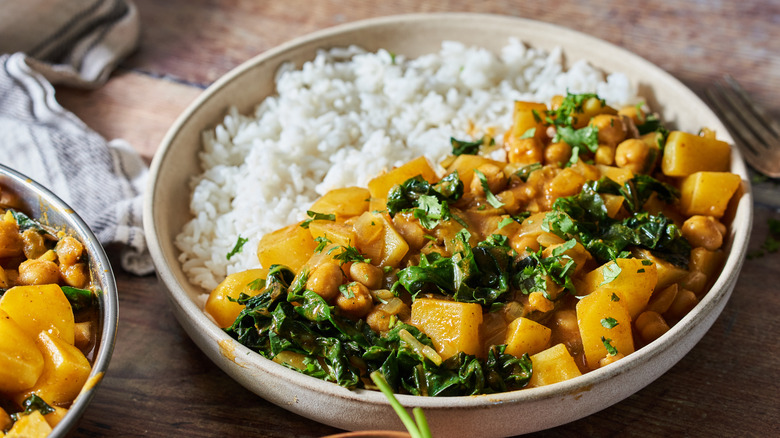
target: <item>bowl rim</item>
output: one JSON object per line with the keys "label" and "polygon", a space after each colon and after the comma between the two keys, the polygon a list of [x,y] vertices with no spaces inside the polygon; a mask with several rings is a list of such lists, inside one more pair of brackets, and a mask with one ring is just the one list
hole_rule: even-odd
{"label": "bowl rim", "polygon": [[[540,27],[559,32],[563,37],[578,38],[618,50],[631,63],[637,63],[663,76],[666,81],[679,87],[685,99],[691,99],[700,104],[714,120],[720,120],[699,97],[679,80],[659,67],[636,54],[602,39],[561,26],[520,17],[459,12],[455,13],[420,13],[385,16],[347,23],[316,31],[293,39],[259,54],[242,63],[218,79],[193,101],[177,119],[166,134],[153,158],[144,203],[144,222],[151,254],[159,276],[173,304],[179,307],[215,344],[233,340],[210,320],[177,282],[171,270],[161,247],[154,215],[154,203],[157,189],[156,182],[171,145],[192,116],[197,114],[200,107],[221,91],[225,86],[259,65],[292,50],[333,35],[348,34],[376,27],[413,22],[418,24],[438,20],[471,20],[475,19]],[[719,277],[696,307],[660,338],[620,360],[617,366],[607,366],[568,380],[550,385],[489,395],[445,397],[424,397],[400,394],[396,397],[406,407],[451,408],[455,401],[460,409],[481,406],[487,403],[521,403],[579,393],[616,376],[633,370],[654,357],[675,348],[675,343],[685,337],[686,333],[713,311],[720,311],[729,297],[746,254],[753,216],[752,194],[745,164],[738,150],[732,146],[731,171],[742,175],[743,192],[731,230],[730,249]],[[294,371],[252,352],[245,363],[282,379],[300,380],[311,390],[330,393],[336,397],[352,399],[359,402],[386,405],[387,401],[380,392],[360,389],[350,390]],[[722,139],[734,144],[725,127],[720,123],[714,126]],[[236,356],[245,357],[251,350],[235,341]],[[704,329],[705,333],[716,317]]]}
{"label": "bowl rim", "polygon": [[[0,163],[0,172],[37,196],[39,200],[43,200],[47,206],[61,212],[67,228],[75,232],[87,249],[93,267],[104,267],[97,272],[97,281],[101,288],[99,295],[101,326],[100,341],[96,346],[97,351],[92,362],[92,367],[87,382],[69,408],[67,413],[53,429],[49,437],[65,436],[78,422],[92,399],[108,368],[115,346],[118,321],[118,291],[110,262],[101,244],[90,228],[73,209],[60,198],[44,186],[20,172]],[[91,271],[94,275],[96,271],[92,266]]]}

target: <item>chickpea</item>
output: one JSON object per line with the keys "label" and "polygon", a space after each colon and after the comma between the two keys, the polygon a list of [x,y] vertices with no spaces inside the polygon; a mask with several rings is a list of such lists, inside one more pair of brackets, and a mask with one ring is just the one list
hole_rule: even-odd
{"label": "chickpea", "polygon": [[572,149],[570,145],[564,142],[557,142],[549,145],[544,151],[544,163],[547,164],[560,165],[561,163],[565,163],[569,161],[571,157]]}
{"label": "chickpea", "polygon": [[72,265],[76,263],[82,255],[84,248],[83,244],[76,239],[70,236],[66,236],[59,241],[55,247],[55,251],[61,264]]}
{"label": "chickpea", "polygon": [[344,275],[338,263],[330,261],[318,265],[311,273],[306,283],[306,288],[313,291],[329,302],[333,300],[339,293],[339,286],[343,283]]}
{"label": "chickpea", "polygon": [[60,274],[58,266],[53,262],[47,260],[33,259],[27,259],[19,265],[19,276],[17,280],[18,284],[27,285],[58,284],[60,278]]}
{"label": "chickpea", "polygon": [[[485,177],[488,187],[492,193],[499,193],[505,188],[508,181],[501,168],[493,164],[482,164],[477,168]],[[481,179],[475,173],[470,186],[471,193],[478,195],[484,195],[484,192]]]}
{"label": "chickpea", "polygon": [[686,289],[680,289],[674,300],[665,314],[667,316],[675,319],[679,319],[683,317],[691,310],[695,307],[698,302],[698,300],[694,292]]}
{"label": "chickpea", "polygon": [[381,269],[369,263],[357,262],[351,265],[349,272],[351,279],[361,283],[370,289],[378,289],[382,285],[383,273]]}
{"label": "chickpea", "polygon": [[598,127],[598,140],[599,144],[617,145],[626,138],[627,130],[620,116],[607,114],[598,114],[589,121],[588,125]]}
{"label": "chickpea", "polygon": [[688,240],[691,245],[695,247],[703,247],[708,250],[713,251],[721,247],[723,240],[723,234],[721,230],[726,228],[711,216],[695,215],[686,220],[683,224],[682,229],[683,237]]}
{"label": "chickpea", "polygon": [[615,362],[625,357],[622,353],[618,352],[617,354],[613,355],[609,355],[609,354],[603,358],[599,360],[599,367],[603,367]]}
{"label": "chickpea", "polygon": [[27,259],[34,259],[39,257],[47,251],[44,240],[41,234],[32,229],[26,229],[21,236],[24,244],[23,251]]}
{"label": "chickpea", "polygon": [[375,308],[366,317],[366,321],[371,329],[378,333],[385,332],[389,330],[391,318],[391,315],[381,309]]}
{"label": "chickpea", "polygon": [[339,294],[336,299],[336,305],[340,310],[344,314],[348,317],[355,319],[361,318],[370,312],[373,306],[373,301],[368,288],[362,284],[357,282],[348,284],[347,289],[349,295]]}
{"label": "chickpea", "polygon": [[542,162],[544,157],[543,150],[543,145],[534,137],[521,139],[510,138],[505,147],[507,150],[507,158],[510,163],[531,164]]}
{"label": "chickpea", "polygon": [[19,233],[19,229],[17,224],[15,221],[11,221],[0,219],[0,257],[11,257],[19,255],[23,252],[24,243]]}
{"label": "chickpea", "polygon": [[645,173],[648,168],[653,164],[648,162],[650,155],[650,146],[645,142],[639,139],[628,139],[619,144],[615,152],[615,162],[618,167],[625,168],[636,174],[641,173]]}
{"label": "chickpea", "polygon": [[638,316],[635,322],[635,326],[641,337],[646,343],[650,343],[668,331],[670,328],[664,319],[659,313],[652,311],[645,311]]}
{"label": "chickpea", "polygon": [[598,147],[595,153],[594,158],[595,163],[608,166],[612,166],[614,163],[616,150],[614,146],[602,144],[598,146]]}
{"label": "chickpea", "polygon": [[78,288],[82,288],[87,285],[89,278],[87,267],[87,265],[83,263],[78,263],[71,265],[66,265],[62,264],[59,266],[61,275],[65,283],[70,286]]}

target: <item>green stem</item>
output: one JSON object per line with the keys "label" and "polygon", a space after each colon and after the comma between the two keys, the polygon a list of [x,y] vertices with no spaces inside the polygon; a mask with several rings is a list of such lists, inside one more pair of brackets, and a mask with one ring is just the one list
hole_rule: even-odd
{"label": "green stem", "polygon": [[[409,432],[412,438],[426,438],[426,435],[421,434],[421,433],[412,417],[405,409],[395,397],[392,390],[386,381],[383,375],[379,371],[375,371],[370,374],[371,379],[379,388],[389,401],[394,410]],[[426,430],[427,428],[427,424],[425,424]]]}

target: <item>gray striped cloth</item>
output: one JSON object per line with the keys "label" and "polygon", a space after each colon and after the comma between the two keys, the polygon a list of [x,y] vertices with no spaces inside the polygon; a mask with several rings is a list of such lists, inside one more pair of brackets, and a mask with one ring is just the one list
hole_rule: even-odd
{"label": "gray striped cloth", "polygon": [[87,88],[97,87],[107,80],[118,62],[132,51],[138,43],[139,29],[137,10],[129,0],[0,0],[0,108],[0,162],[24,174],[50,189],[73,208],[91,228],[103,245],[121,244],[120,261],[124,269],[137,275],[153,272],[142,229],[142,198],[147,169],[139,155],[123,140],[106,140],[57,103],[52,83]]}

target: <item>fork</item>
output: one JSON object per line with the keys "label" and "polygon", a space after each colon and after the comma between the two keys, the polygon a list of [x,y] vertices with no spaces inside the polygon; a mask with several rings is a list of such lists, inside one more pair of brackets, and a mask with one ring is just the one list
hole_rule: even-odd
{"label": "fork", "polygon": [[754,169],[772,178],[780,178],[780,124],[770,118],[765,110],[753,102],[745,91],[731,75],[725,75],[724,80],[728,87],[716,82],[714,87],[705,91],[711,105],[721,117],[746,160]]}

